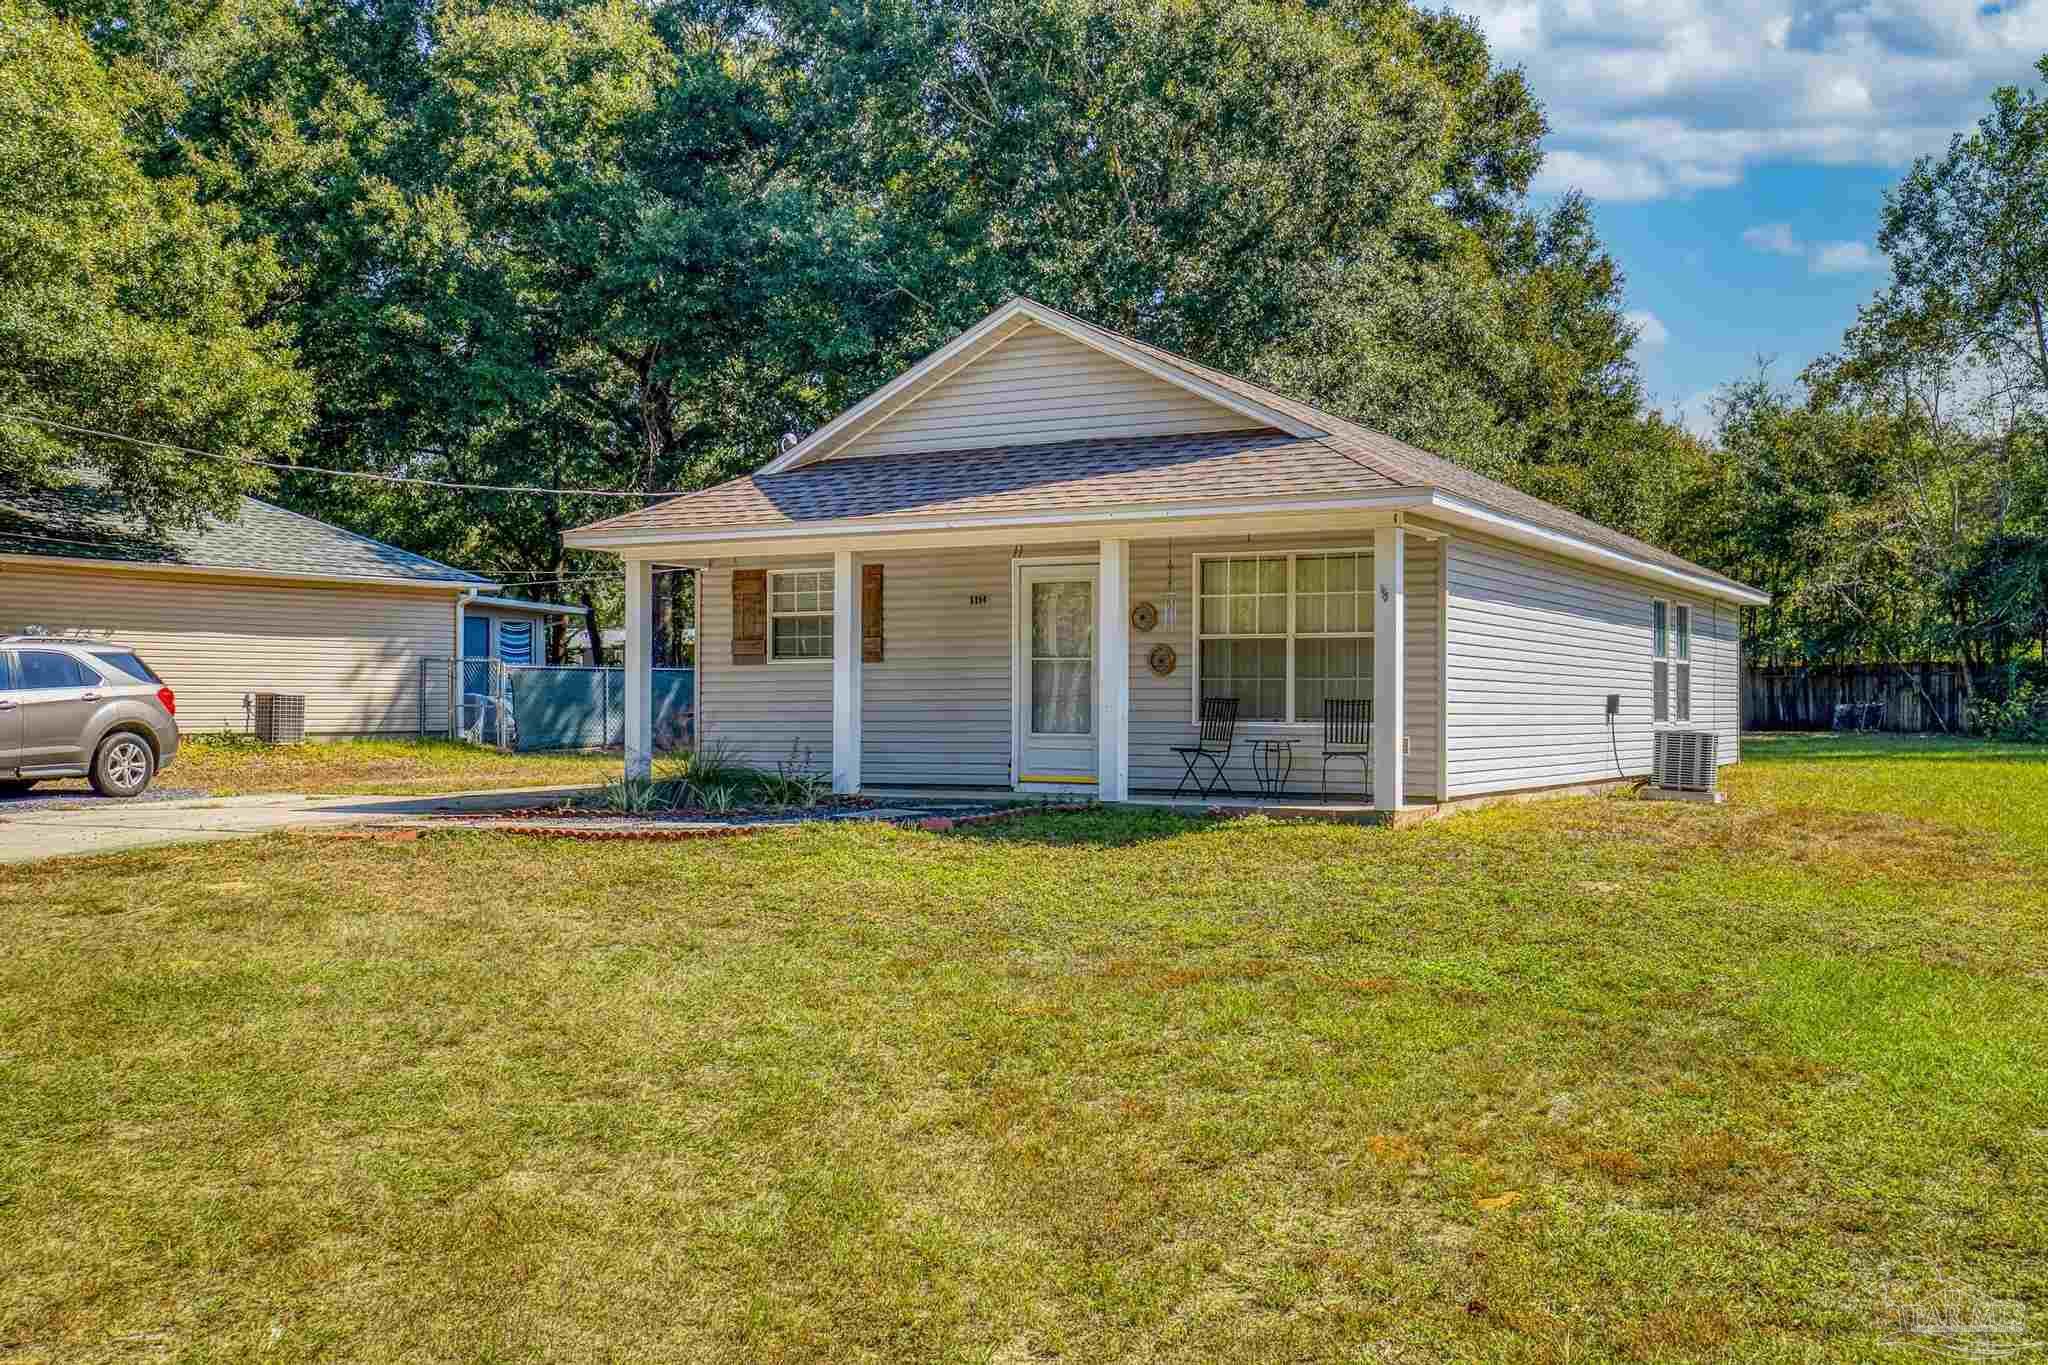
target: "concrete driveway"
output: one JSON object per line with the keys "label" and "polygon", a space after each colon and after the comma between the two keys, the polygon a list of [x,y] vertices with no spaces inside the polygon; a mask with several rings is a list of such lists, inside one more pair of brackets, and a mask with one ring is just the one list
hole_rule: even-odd
{"label": "concrete driveway", "polygon": [[127,802],[90,797],[54,810],[35,803],[0,801],[0,864],[257,836],[281,830],[400,824],[428,814],[473,813],[549,804],[564,797],[593,789],[585,786],[554,786],[508,790],[397,797],[381,796],[327,797],[290,794]]}

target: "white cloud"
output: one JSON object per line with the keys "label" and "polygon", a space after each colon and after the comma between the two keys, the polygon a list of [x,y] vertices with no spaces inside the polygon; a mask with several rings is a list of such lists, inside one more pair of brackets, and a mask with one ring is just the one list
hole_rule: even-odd
{"label": "white cloud", "polygon": [[1887,259],[1868,243],[1856,240],[1814,243],[1803,242],[1786,222],[1755,225],[1742,233],[1742,243],[1760,252],[1804,259],[1812,273],[1825,274],[1865,272],[1885,268]]}
{"label": "white cloud", "polygon": [[1939,149],[1986,111],[1988,90],[2000,83],[2034,84],[2033,64],[2048,45],[2048,3],[1984,5],[1975,0],[1466,0],[1503,64],[1521,64],[1551,118],[1550,157],[1537,186],[1548,191],[1577,187],[1610,200],[1661,198],[1737,183],[1749,167],[1762,163],[1896,166]]}
{"label": "white cloud", "polygon": [[1818,244],[1814,249],[1810,268],[1817,273],[1845,273],[1869,271],[1885,268],[1887,259],[1867,243],[1860,241],[1844,241]]}
{"label": "white cloud", "polygon": [[1668,343],[1670,335],[1667,326],[1650,310],[1632,310],[1624,314],[1624,320],[1636,329],[1636,347],[1645,350],[1659,350]]}
{"label": "white cloud", "polygon": [[1753,226],[1743,232],[1742,239],[1745,244],[1759,251],[1788,256],[1801,256],[1805,251],[1787,223],[1777,223]]}

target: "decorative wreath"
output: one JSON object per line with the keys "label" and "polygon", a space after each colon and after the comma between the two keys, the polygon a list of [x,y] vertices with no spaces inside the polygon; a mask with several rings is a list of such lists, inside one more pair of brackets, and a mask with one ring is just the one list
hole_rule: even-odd
{"label": "decorative wreath", "polygon": [[1158,609],[1151,601],[1141,601],[1132,608],[1131,619],[1133,627],[1140,632],[1150,632],[1158,625]]}
{"label": "decorative wreath", "polygon": [[1170,676],[1177,666],[1177,654],[1171,645],[1164,643],[1154,645],[1148,655],[1148,664],[1155,675],[1163,677]]}

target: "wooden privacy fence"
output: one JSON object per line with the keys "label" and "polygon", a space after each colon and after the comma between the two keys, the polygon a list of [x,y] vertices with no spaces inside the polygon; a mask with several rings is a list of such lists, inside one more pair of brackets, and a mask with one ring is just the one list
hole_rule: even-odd
{"label": "wooden privacy fence", "polygon": [[1963,731],[1966,694],[1962,664],[1923,662],[1919,663],[1767,668],[1745,667],[1741,722],[1746,730],[1827,730],[1832,728],[1836,704],[1884,702],[1884,731],[1920,732]]}

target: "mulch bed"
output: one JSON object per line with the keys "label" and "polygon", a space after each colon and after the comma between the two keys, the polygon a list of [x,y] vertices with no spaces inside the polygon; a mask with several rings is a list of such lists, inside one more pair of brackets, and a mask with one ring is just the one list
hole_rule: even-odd
{"label": "mulch bed", "polygon": [[[434,817],[436,824],[489,833],[587,840],[674,841],[745,836],[795,828],[801,824],[858,817],[858,810],[883,808],[886,804],[871,797],[838,798],[803,813],[771,808],[761,813],[766,818],[748,820],[736,811],[692,818],[677,811],[648,815],[626,815],[587,808],[539,809]],[[1095,803],[1080,802],[1056,804],[1030,804],[954,815],[922,814],[892,820],[901,827],[937,833],[980,827],[1037,814],[1082,812],[1092,809]],[[597,819],[612,822],[609,827],[592,827]],[[829,809],[834,813],[821,817],[811,812]]]}
{"label": "mulch bed", "polygon": [[[597,806],[569,804],[553,806],[512,808],[490,812],[493,818],[532,821],[629,820],[638,822],[673,823],[729,822],[738,823],[783,822],[830,818],[879,807],[882,803],[868,796],[831,796],[812,807],[770,806],[739,806],[721,811],[689,806],[642,812],[623,812]],[[457,819],[475,817],[456,815],[436,818]]]}

